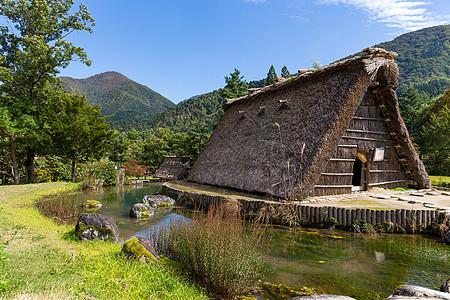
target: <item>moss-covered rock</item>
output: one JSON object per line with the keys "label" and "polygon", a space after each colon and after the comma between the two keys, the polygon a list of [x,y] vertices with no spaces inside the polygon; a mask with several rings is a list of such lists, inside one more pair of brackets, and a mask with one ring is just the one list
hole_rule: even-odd
{"label": "moss-covered rock", "polygon": [[154,208],[151,206],[147,204],[141,203],[136,203],[130,210],[130,214],[129,212],[130,217],[137,218],[147,218],[153,215],[154,213]]}
{"label": "moss-covered rock", "polygon": [[151,206],[155,208],[160,207],[167,207],[175,205],[175,200],[167,196],[163,195],[147,195],[143,197],[142,202],[144,204],[150,205]]}
{"label": "moss-covered rock", "polygon": [[87,200],[83,203],[83,207],[87,209],[98,209],[102,207],[102,203],[98,201],[94,200]]}
{"label": "moss-covered rock", "polygon": [[125,242],[121,251],[123,257],[130,260],[138,260],[144,263],[155,262],[159,260],[160,256],[157,252],[153,246],[147,239],[140,237],[132,237]]}
{"label": "moss-covered rock", "polygon": [[273,284],[266,282],[261,283],[262,291],[262,296],[271,299],[283,299],[287,300],[293,297],[304,296],[308,296],[313,293],[312,289],[305,287],[300,288],[302,289],[294,289],[283,284]]}
{"label": "moss-covered rock", "polygon": [[112,218],[108,216],[100,214],[89,213],[85,213],[79,218],[75,228],[75,233],[81,241],[93,240],[118,241],[118,229],[116,224]]}

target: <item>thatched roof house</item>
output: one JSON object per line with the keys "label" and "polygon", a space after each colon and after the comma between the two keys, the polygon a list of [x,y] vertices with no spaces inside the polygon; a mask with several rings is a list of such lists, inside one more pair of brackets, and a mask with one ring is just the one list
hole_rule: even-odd
{"label": "thatched roof house", "polygon": [[420,188],[430,187],[431,183],[426,171],[413,146],[400,113],[396,94],[398,69],[394,59],[395,54],[376,48],[368,48],[365,55],[332,64],[319,70],[301,70],[296,76],[260,89],[240,98],[227,100],[226,112],[188,176],[188,180],[204,184],[233,188],[250,192],[267,194],[283,198],[288,197],[303,198],[308,196],[338,194],[374,187],[390,188],[412,186]]}
{"label": "thatched roof house", "polygon": [[184,179],[187,175],[189,167],[189,163],[187,162],[184,163],[180,157],[174,156],[166,156],[156,172],[154,176],[163,181],[169,181],[173,180]]}

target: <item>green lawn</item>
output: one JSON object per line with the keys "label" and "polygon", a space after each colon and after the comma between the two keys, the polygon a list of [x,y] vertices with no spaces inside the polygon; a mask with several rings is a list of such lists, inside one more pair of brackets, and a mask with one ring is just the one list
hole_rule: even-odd
{"label": "green lawn", "polygon": [[12,186],[0,186],[0,299],[88,299],[92,297],[99,299],[207,299],[204,293],[185,278],[169,267],[128,262],[120,257],[121,245],[107,242],[79,242],[74,237],[73,226],[59,225],[39,213],[34,206],[35,201],[41,197],[71,189],[76,189],[78,185],[66,183],[44,183],[39,184]]}
{"label": "green lawn", "polygon": [[434,185],[439,186],[444,185],[441,183],[443,183],[448,186],[449,184],[450,186],[450,176],[429,176],[433,184]]}

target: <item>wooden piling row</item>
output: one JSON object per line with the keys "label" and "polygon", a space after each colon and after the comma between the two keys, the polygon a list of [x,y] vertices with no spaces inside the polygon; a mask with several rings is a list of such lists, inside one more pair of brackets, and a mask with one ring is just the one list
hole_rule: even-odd
{"label": "wooden piling row", "polygon": [[[337,208],[332,206],[315,206],[269,201],[238,198],[233,198],[226,196],[213,195],[183,191],[163,184],[162,192],[167,195],[177,200],[178,205],[186,205],[205,210],[213,203],[219,204],[230,200],[239,202],[244,214],[258,213],[269,207],[275,212],[284,210],[287,213],[296,214],[300,226],[320,226],[335,219],[338,223],[338,227],[344,228],[349,228],[353,225],[361,225],[368,223],[376,227],[391,230],[412,233],[417,233],[432,229],[432,227],[441,223],[444,218],[444,214],[438,211],[428,210],[391,209],[387,210]],[[282,222],[283,218],[277,218],[276,222]]]}

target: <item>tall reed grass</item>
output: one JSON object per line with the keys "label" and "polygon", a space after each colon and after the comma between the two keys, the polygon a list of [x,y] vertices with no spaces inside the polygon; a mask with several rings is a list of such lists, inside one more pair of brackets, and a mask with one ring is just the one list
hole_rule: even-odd
{"label": "tall reed grass", "polygon": [[227,209],[223,206],[211,205],[207,213],[194,213],[192,220],[182,219],[171,220],[168,225],[157,227],[151,232],[149,238],[160,253],[182,263],[192,277],[199,283],[204,286],[210,295],[231,299],[243,294],[257,285],[258,281],[262,279],[264,271],[264,265],[262,254],[267,247],[268,240],[262,226],[262,222],[256,221],[246,225],[242,219],[239,212]]}
{"label": "tall reed grass", "polygon": [[41,199],[36,203],[36,207],[40,210],[42,214],[48,217],[53,218],[59,221],[64,222],[76,221],[79,217],[84,211],[82,207],[83,201],[80,197],[77,197],[75,193],[71,192],[63,192],[56,195],[48,196]]}

